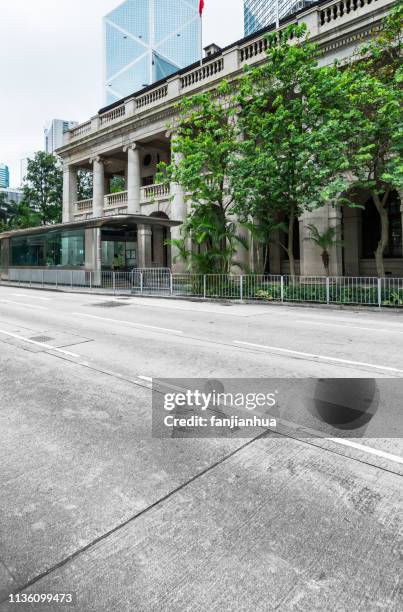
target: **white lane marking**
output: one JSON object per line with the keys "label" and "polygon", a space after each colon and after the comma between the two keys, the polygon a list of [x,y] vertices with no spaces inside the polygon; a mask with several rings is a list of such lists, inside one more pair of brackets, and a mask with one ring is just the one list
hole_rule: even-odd
{"label": "white lane marking", "polygon": [[261,349],[274,351],[280,353],[284,353],[286,354],[331,362],[359,366],[403,374],[403,370],[401,369],[379,365],[333,357],[319,355],[277,347],[270,346],[240,341],[234,341],[234,344],[239,345],[248,346]]}
{"label": "white lane marking", "polygon": [[35,299],[45,301],[51,301],[52,298],[46,297],[41,297],[33,295],[23,294],[16,294],[12,293],[11,296],[18,297],[22,297],[31,299]]}
{"label": "white lane marking", "polygon": [[50,350],[55,351],[62,354],[74,357],[79,358],[80,356],[74,353],[58,348],[52,346],[48,344],[32,340],[4,330],[0,329],[0,333],[22,341]]}
{"label": "white lane marking", "polygon": [[347,324],[343,324],[328,322],[321,322],[305,319],[307,320],[297,320],[296,323],[306,324],[308,323],[313,325],[326,326],[333,326],[352,329],[368,331],[382,332],[390,332],[396,334],[403,334],[403,330],[398,330],[391,328],[380,328],[357,326]]}
{"label": "white lane marking", "polygon": [[151,377],[143,376],[139,375],[138,378],[148,382],[152,382],[153,379]]}
{"label": "white lane marking", "polygon": [[36,305],[19,302],[16,301],[6,300],[1,299],[0,302],[1,303],[11,304],[21,306],[32,308],[34,309],[49,310],[47,307],[40,306]]}
{"label": "white lane marking", "polygon": [[82,316],[94,319],[99,320],[107,321],[119,324],[128,325],[141,328],[154,330],[168,332],[178,334],[183,334],[183,331],[155,326],[152,326],[124,320],[96,316],[83,313],[73,312],[72,314],[76,316]]}
{"label": "white lane marking", "polygon": [[346,446],[351,447],[364,452],[389,460],[396,463],[403,464],[403,458],[399,456],[392,454],[386,452],[381,450],[376,449],[373,447],[360,444],[352,441],[348,439],[338,438],[327,438],[327,440]]}

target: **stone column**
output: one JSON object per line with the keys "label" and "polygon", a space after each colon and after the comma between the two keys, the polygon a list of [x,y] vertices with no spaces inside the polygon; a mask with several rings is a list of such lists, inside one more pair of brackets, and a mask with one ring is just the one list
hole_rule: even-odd
{"label": "stone column", "polygon": [[236,250],[232,258],[233,264],[230,271],[234,274],[249,274],[251,266],[250,263],[250,251],[251,239],[249,230],[240,224],[241,223],[236,222],[236,227],[237,235],[250,247],[247,248],[239,242],[235,243]]}
{"label": "stone column", "polygon": [[140,200],[141,190],[141,167],[140,150],[137,144],[134,143],[125,148],[128,156],[127,163],[127,180],[128,202],[128,214],[140,214],[141,212]]}
{"label": "stone column", "polygon": [[[181,185],[174,182],[170,184],[171,202],[171,219],[175,221],[181,221],[182,223],[186,220],[187,214],[187,203],[186,203],[184,191]],[[180,260],[174,261],[178,253],[178,249],[172,245],[171,248],[171,267],[173,272],[180,273],[186,272],[186,264]],[[176,226],[171,228],[171,240],[177,240],[181,238],[181,226]],[[171,159],[174,159],[178,164],[182,158],[182,154],[173,151],[171,145]],[[173,139],[172,137],[171,144],[172,146]]]}
{"label": "stone column", "polygon": [[62,219],[63,223],[74,221],[74,215],[77,198],[77,169],[70,165],[65,165],[63,168],[63,204]]}
{"label": "stone column", "polygon": [[138,227],[138,234],[137,238],[138,248],[138,266],[141,268],[147,268],[151,267],[152,261],[152,230],[151,226],[147,225],[140,224]]}
{"label": "stone column", "polygon": [[97,218],[103,216],[104,202],[105,191],[104,174],[104,163],[103,159],[99,155],[91,160],[93,164],[93,217]]}
{"label": "stone column", "polygon": [[279,229],[273,231],[271,236],[271,240],[269,243],[269,268],[270,274],[277,275],[281,274],[281,255],[282,247],[280,246],[280,242],[281,234]]}
{"label": "stone column", "polygon": [[164,259],[164,230],[163,226],[159,226],[155,225],[152,229],[153,251],[153,263],[158,267],[164,267],[165,264]]}
{"label": "stone column", "polygon": [[332,204],[329,204],[329,227],[333,227],[337,230],[335,236],[335,243],[330,250],[330,276],[343,276],[343,256],[342,233],[342,211],[340,206],[336,206]]}

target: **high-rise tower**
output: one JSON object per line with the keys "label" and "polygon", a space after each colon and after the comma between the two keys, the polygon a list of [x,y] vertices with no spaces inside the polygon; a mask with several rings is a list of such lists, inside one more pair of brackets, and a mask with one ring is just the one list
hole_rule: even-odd
{"label": "high-rise tower", "polygon": [[106,103],[111,103],[173,73],[179,69],[195,62],[199,59],[201,45],[200,34],[199,0],[126,0],[104,18],[105,54]]}
{"label": "high-rise tower", "polygon": [[[276,22],[277,0],[244,0],[244,13],[245,35],[246,36],[266,27]],[[294,13],[315,2],[315,0],[278,0],[278,6],[279,20]]]}

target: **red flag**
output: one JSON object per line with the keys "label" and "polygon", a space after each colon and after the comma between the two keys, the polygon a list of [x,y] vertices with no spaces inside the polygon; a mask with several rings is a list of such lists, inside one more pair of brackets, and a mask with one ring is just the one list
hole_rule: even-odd
{"label": "red flag", "polygon": [[204,7],[204,0],[200,0],[199,5],[199,14],[201,18],[202,16],[202,15]]}

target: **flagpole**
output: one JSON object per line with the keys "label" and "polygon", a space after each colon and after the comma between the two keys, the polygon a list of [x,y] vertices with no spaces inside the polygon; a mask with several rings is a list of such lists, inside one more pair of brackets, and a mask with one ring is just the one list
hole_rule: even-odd
{"label": "flagpole", "polygon": [[203,18],[201,13],[200,15],[200,67],[204,66],[203,65]]}

